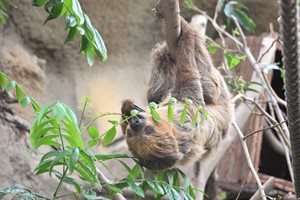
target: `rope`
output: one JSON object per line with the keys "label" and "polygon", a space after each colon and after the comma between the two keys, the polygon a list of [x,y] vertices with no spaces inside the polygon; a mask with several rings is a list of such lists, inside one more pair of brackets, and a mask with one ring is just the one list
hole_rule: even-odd
{"label": "rope", "polygon": [[297,0],[280,0],[280,8],[281,38],[283,45],[283,64],[285,68],[286,72],[285,83],[287,107],[288,122],[289,122],[288,126],[290,134],[292,153],[292,159],[294,175],[294,180],[296,195],[299,199],[300,195],[300,82],[299,77],[300,73],[300,69],[299,62],[300,64],[299,53],[299,14],[298,9]]}

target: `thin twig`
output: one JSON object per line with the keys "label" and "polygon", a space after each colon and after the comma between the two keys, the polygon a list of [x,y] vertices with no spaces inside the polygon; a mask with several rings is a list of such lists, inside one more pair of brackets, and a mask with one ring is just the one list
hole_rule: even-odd
{"label": "thin twig", "polygon": [[[247,43],[244,43],[242,46],[244,47],[244,51],[254,70],[257,74],[261,82],[266,86],[265,89],[268,98],[272,103],[272,107],[273,105],[276,114],[279,120],[279,122],[283,122],[284,120],[282,113],[274,96],[273,96],[269,87],[265,81],[262,74],[260,69],[253,55],[246,44]],[[242,40],[245,42],[246,40],[245,36],[242,29],[237,20],[236,17],[232,16],[232,18],[236,26],[241,34]],[[290,139],[290,136],[288,128],[286,123],[282,123],[282,125],[281,126],[284,133],[287,138]]]}
{"label": "thin twig", "polygon": [[271,129],[280,125],[283,123],[287,122],[285,121],[283,122],[281,122],[276,124],[269,127],[258,130],[255,131],[251,133],[244,136],[243,139],[244,140],[245,140],[249,137],[259,132],[262,132],[266,130]]}
{"label": "thin twig", "polygon": [[216,30],[216,31],[220,32],[226,36],[227,37],[234,41],[237,45],[242,46],[243,46],[241,42],[234,37],[229,33],[219,26],[211,17],[206,14],[207,13],[201,10],[195,6],[192,6],[191,8],[196,11],[200,13],[206,17],[212,24]]}
{"label": "thin twig", "polygon": [[265,55],[271,50],[275,43],[279,41],[280,37],[280,35],[278,35],[278,37],[274,40],[270,46],[261,56],[258,60],[257,63],[261,63],[262,60]]}
{"label": "thin twig", "polygon": [[262,70],[261,72],[265,81],[267,85],[270,90],[270,91],[275,98],[278,103],[284,106],[285,106],[286,109],[287,105],[286,101],[282,100],[276,93],[273,89],[271,85],[266,77],[264,72]]}
{"label": "thin twig", "polygon": [[261,197],[263,200],[267,200],[265,193],[260,180],[256,171],[251,160],[251,159],[248,148],[246,143],[247,142],[243,140],[243,134],[239,128],[235,120],[235,117],[233,117],[232,122],[232,124],[238,134],[240,138],[245,155],[247,160],[248,166],[254,177],[258,186],[261,196]]}
{"label": "thin twig", "polygon": [[[291,162],[289,153],[291,148],[289,140],[285,137],[285,133],[284,135],[282,128],[281,130],[281,126],[278,126],[273,128],[277,129],[276,130],[278,134],[278,136],[283,146],[285,153],[287,164],[292,181],[294,180],[294,176],[292,168],[292,164]],[[263,113],[266,118],[266,119],[270,124],[272,126],[279,123],[276,119],[266,112],[257,102],[250,98],[240,94],[239,99],[243,99],[246,103],[247,101],[257,106],[258,109]]]}

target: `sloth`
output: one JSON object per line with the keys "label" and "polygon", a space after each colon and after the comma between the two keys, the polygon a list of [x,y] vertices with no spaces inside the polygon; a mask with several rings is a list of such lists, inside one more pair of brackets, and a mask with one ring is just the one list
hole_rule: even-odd
{"label": "sloth", "polygon": [[[150,170],[162,170],[171,168],[204,159],[216,148],[227,131],[232,117],[233,109],[230,99],[230,94],[222,76],[217,69],[214,68],[209,54],[206,48],[204,38],[200,35],[181,17],[181,33],[178,41],[175,60],[171,57],[166,43],[156,44],[152,51],[152,70],[147,97],[149,102],[154,102],[159,104],[157,111],[161,118],[160,122],[155,121],[152,116],[150,111],[141,109],[130,99],[124,100],[121,109],[123,122],[121,126],[130,151],[140,164]],[[199,105],[208,113],[207,118],[195,126],[191,123]],[[168,102],[171,97],[175,97],[179,102],[173,105],[174,119],[174,123],[169,123],[167,107],[164,102]],[[180,124],[180,117],[185,105],[187,98],[194,103],[187,108],[186,120],[184,124]],[[140,112],[129,120],[124,120],[131,116],[130,111],[137,108]]]}

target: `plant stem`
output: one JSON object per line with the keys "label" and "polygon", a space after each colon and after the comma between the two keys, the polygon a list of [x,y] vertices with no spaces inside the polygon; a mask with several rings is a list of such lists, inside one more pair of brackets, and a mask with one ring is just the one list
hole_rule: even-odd
{"label": "plant stem", "polygon": [[100,115],[95,117],[92,121],[87,124],[88,125],[84,127],[81,131],[81,133],[82,133],[98,119],[105,116],[112,115],[123,115],[120,113],[102,113],[104,114],[100,114]]}
{"label": "plant stem", "polygon": [[63,172],[62,176],[58,185],[53,196],[53,200],[57,199],[57,196],[61,188],[63,181],[66,176],[68,169],[68,168],[67,166]]}
{"label": "plant stem", "polygon": [[[64,167],[66,166],[65,164],[66,162],[64,158],[63,172],[62,176],[58,185],[53,196],[53,200],[55,200],[60,190],[64,179],[66,175],[67,170],[68,172],[68,167]],[[61,128],[62,127],[58,126],[60,138],[61,139],[62,147],[63,151],[65,151],[64,143],[63,140],[61,132]]]}
{"label": "plant stem", "polygon": [[82,122],[85,111],[88,100],[86,100],[84,104],[84,105],[81,116],[79,124],[79,129],[81,126]]}

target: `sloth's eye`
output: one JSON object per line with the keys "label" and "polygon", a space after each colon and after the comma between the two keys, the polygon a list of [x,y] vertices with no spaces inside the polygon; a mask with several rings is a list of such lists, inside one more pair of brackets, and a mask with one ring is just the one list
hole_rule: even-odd
{"label": "sloth's eye", "polygon": [[146,126],[144,129],[144,130],[146,134],[150,134],[154,132],[154,128],[151,126]]}

